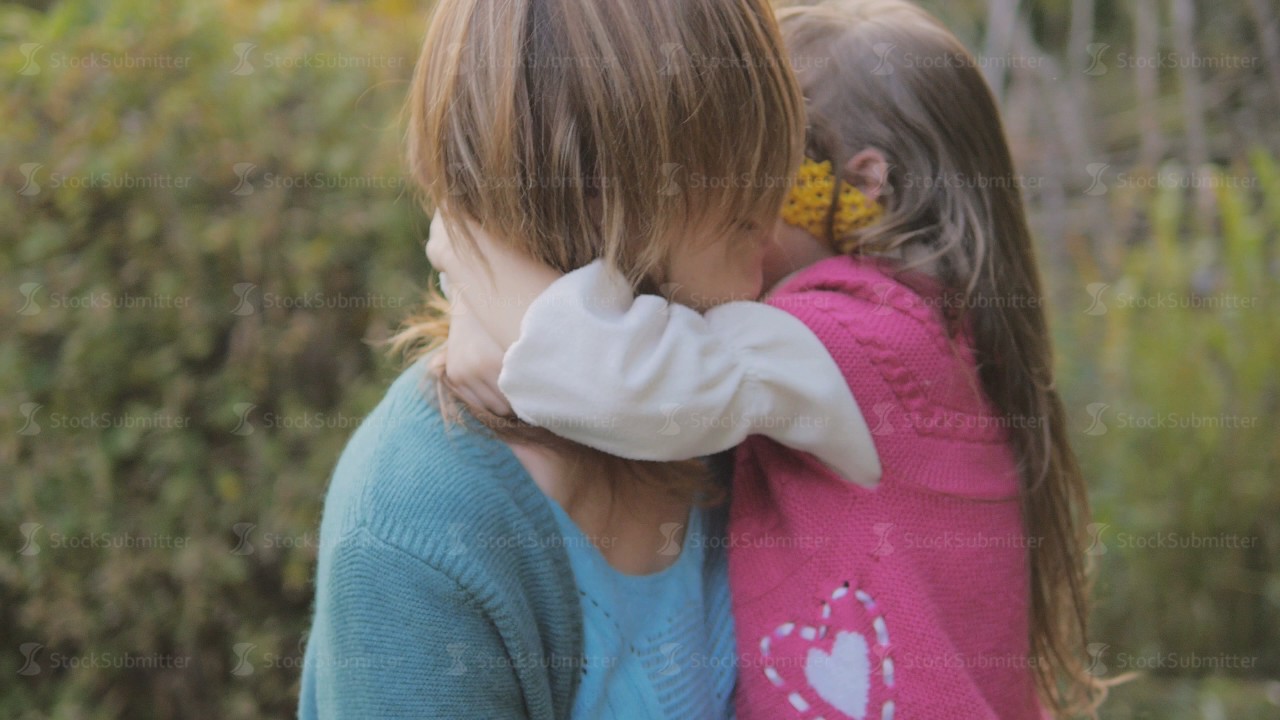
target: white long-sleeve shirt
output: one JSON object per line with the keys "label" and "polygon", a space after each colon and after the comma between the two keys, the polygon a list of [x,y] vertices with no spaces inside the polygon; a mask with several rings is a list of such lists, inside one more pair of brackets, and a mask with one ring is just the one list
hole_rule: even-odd
{"label": "white long-sleeve shirt", "polygon": [[763,434],[782,444],[813,454],[845,479],[869,487],[878,483],[882,470],[868,426],[837,365],[819,340],[801,321],[780,309],[756,302],[732,302],[701,313],[653,295],[635,296],[622,276],[599,260],[562,277],[532,303],[522,321],[520,337],[506,352],[498,384],[519,418],[576,442],[624,458],[655,461],[684,460],[732,448],[751,434]]}

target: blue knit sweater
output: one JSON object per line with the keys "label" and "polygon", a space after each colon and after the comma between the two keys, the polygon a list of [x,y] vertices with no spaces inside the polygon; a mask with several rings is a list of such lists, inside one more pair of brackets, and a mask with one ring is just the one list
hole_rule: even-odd
{"label": "blue knit sweater", "polygon": [[[581,599],[561,527],[548,500],[504,443],[477,431],[443,423],[423,360],[404,372],[357,431],[342,454],[330,484],[321,525],[315,613],[305,656],[299,708],[299,718],[527,718],[534,720],[570,718],[583,666],[584,641]],[[706,559],[708,596],[723,596],[724,578],[722,552]],[[728,622],[727,597],[712,610]]]}

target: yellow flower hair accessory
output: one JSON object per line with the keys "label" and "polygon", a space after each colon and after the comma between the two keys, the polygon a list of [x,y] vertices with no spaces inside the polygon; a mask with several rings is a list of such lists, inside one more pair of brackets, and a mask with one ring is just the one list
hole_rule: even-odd
{"label": "yellow flower hair accessory", "polygon": [[832,236],[838,245],[837,250],[845,254],[851,249],[844,240],[853,231],[871,225],[883,215],[883,207],[849,183],[840,183],[838,202],[832,215],[832,198],[837,183],[830,160],[819,162],[806,158],[800,168],[793,186],[783,206],[781,217],[786,223],[802,229],[819,238],[827,237],[828,219],[832,221]]}

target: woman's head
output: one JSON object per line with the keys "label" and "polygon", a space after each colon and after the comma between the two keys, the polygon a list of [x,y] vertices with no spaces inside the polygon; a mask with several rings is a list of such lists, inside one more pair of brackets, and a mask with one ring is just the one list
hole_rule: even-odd
{"label": "woman's head", "polygon": [[860,185],[884,205],[884,218],[850,238],[827,237],[826,241],[852,240],[853,252],[889,255],[936,276],[948,293],[947,317],[955,330],[967,333],[977,357],[983,390],[1010,422],[1010,440],[1020,460],[1024,487],[1022,499],[1028,534],[1039,539],[1031,545],[1031,642],[1042,692],[1057,708],[1088,708],[1097,696],[1098,684],[1084,669],[1088,589],[1082,535],[1088,512],[1086,489],[1069,444],[1062,402],[1055,388],[1043,298],[1018,180],[995,101],[976,60],[956,37],[927,12],[904,0],[820,0],[779,10],[779,21],[807,102],[809,125],[806,154],[842,170],[842,180]]}
{"label": "woman's head", "polygon": [[[440,0],[414,78],[410,103],[409,156],[414,177],[449,220],[470,220],[564,272],[602,257],[614,263],[637,286],[681,288],[705,282],[699,275],[680,278],[681,260],[705,250],[699,239],[729,238],[719,253],[732,263],[720,267],[721,274],[744,276],[732,288],[752,284],[751,256],[759,256],[759,228],[770,228],[800,155],[803,103],[783,54],[771,9],[764,0]],[[455,236],[465,241],[465,229],[450,227]]]}
{"label": "woman's head", "polygon": [[[766,0],[439,0],[426,37],[409,98],[408,154],[412,175],[444,217],[456,244],[466,249],[470,222],[564,272],[603,258],[617,266],[639,290],[663,292],[694,306],[758,294],[764,233],[771,228],[803,150],[803,103]],[[576,474],[654,481],[681,493],[709,489],[701,463],[640,463],[620,460],[563,442],[550,433],[476,412],[478,419],[508,439],[560,448]],[[423,352],[445,341],[448,313],[438,304],[395,337],[395,346]],[[452,408],[447,375],[439,386]]]}

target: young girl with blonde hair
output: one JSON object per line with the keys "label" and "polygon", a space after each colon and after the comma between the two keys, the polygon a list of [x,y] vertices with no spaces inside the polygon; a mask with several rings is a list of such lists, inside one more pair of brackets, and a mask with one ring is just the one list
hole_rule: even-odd
{"label": "young girl with blonde hair", "polygon": [[[646,296],[633,298],[597,263],[555,280],[526,309],[474,272],[456,276],[447,236],[434,235],[432,252],[464,297],[489,297],[491,307],[469,319],[502,346],[514,339],[494,384],[482,363],[456,369],[459,381],[484,391],[497,411],[507,401],[521,419],[617,454],[657,461],[717,451],[748,438],[737,450],[730,521],[730,570],[739,657],[739,718],[1026,718],[1094,713],[1102,688],[1086,669],[1087,580],[1082,532],[1088,517],[1086,488],[1068,441],[1064,408],[1055,384],[1043,296],[1020,190],[994,99],[972,55],[934,18],[905,0],[829,0],[784,8],[778,15],[808,105],[808,157],[788,201],[765,275],[781,281],[763,306],[732,302],[701,314]],[[841,423],[837,433],[803,430],[828,425],[842,391],[804,378],[774,310],[781,309],[808,328],[833,359],[868,422]],[[503,281],[537,276],[527,259],[493,238],[480,244]],[[573,418],[608,418],[611,422],[573,423]]]}

